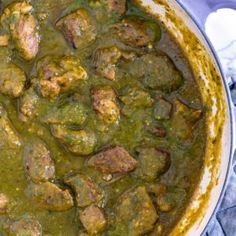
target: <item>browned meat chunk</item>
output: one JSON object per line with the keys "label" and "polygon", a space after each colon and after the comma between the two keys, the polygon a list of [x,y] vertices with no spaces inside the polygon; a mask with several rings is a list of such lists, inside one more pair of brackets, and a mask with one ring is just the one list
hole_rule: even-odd
{"label": "browned meat chunk", "polygon": [[30,87],[23,95],[20,100],[20,110],[22,117],[20,118],[25,121],[29,118],[31,118],[37,115],[37,106],[40,98],[36,92],[33,87]]}
{"label": "browned meat chunk", "polygon": [[119,108],[117,104],[116,98],[116,94],[112,87],[108,86],[102,86],[104,87],[100,87],[94,88],[92,91],[93,105],[94,110],[98,112],[99,115],[105,122],[110,123],[117,123],[120,117],[120,112]]}
{"label": "browned meat chunk", "polygon": [[192,140],[194,132],[193,131],[194,125],[198,120],[200,117],[202,113],[202,111],[198,109],[191,108],[186,105],[178,100],[175,103],[175,110],[172,121],[172,128],[170,131],[173,136],[179,140],[184,141]]}
{"label": "browned meat chunk", "polygon": [[1,104],[0,105],[0,137],[1,135],[0,147],[17,148],[19,148],[22,144],[22,142],[17,132],[13,126],[10,120],[9,120],[7,112]]}
{"label": "browned meat chunk", "polygon": [[98,233],[104,230],[106,225],[106,219],[103,210],[96,206],[92,205],[82,210],[84,211],[80,212],[80,220],[85,228],[89,234],[93,235]]}
{"label": "browned meat chunk", "polygon": [[119,15],[123,15],[125,13],[126,9],[126,0],[106,0],[108,9],[109,12],[114,13]]}
{"label": "browned meat chunk", "polygon": [[38,221],[28,218],[24,218],[14,221],[13,220],[9,220],[3,225],[3,229],[7,232],[9,236],[42,236],[42,228]]}
{"label": "browned meat chunk", "polygon": [[122,113],[128,116],[132,114],[137,109],[141,109],[145,108],[150,107],[153,105],[153,100],[149,93],[145,91],[140,88],[133,86],[131,87],[127,87],[123,89],[122,94],[119,98],[124,104],[122,111]]}
{"label": "browned meat chunk", "polygon": [[86,9],[79,9],[74,12],[73,12],[68,15],[61,18],[56,24],[56,25],[64,34],[67,40],[71,43],[74,48],[82,48],[89,45],[91,42],[95,40],[96,36],[96,26],[94,22],[94,21]]}
{"label": "browned meat chunk", "polygon": [[172,108],[172,104],[169,102],[163,99],[159,99],[156,103],[154,109],[154,117],[158,120],[166,120],[170,119],[171,112]]}
{"label": "browned meat chunk", "polygon": [[170,157],[169,153],[153,148],[141,148],[138,150],[139,156],[138,154],[139,167],[137,170],[138,175],[142,178],[146,180],[152,181],[154,180],[169,169],[170,165]]}
{"label": "browned meat chunk", "polygon": [[73,56],[65,56],[61,58],[52,58],[48,56],[40,61],[37,66],[38,70],[38,76],[41,93],[43,97],[54,98],[60,94],[76,87],[78,83],[86,79],[87,79],[87,73],[81,65],[80,60]]}
{"label": "browned meat chunk", "polygon": [[8,31],[13,42],[15,46],[20,53],[23,58],[27,60],[31,60],[37,55],[39,48],[40,39],[39,32],[39,25],[36,19],[32,14],[33,7],[26,1],[21,2],[16,2],[11,4],[5,8],[0,20],[2,25],[4,29]]}
{"label": "browned meat chunk", "polygon": [[1,193],[0,193],[0,214],[2,214],[6,213],[9,205],[9,199],[5,194]]}
{"label": "browned meat chunk", "polygon": [[116,69],[116,64],[119,60],[121,57],[121,51],[116,47],[108,47],[110,48],[105,48],[97,49],[94,55],[94,66],[98,74],[110,80],[114,80],[116,76],[116,72],[117,68]]}
{"label": "browned meat chunk", "polygon": [[119,229],[122,229],[123,235],[129,235],[136,236],[145,235],[153,229],[154,225],[158,218],[158,216],[154,206],[150,197],[147,192],[145,187],[141,186],[134,189],[130,190],[124,193],[120,198],[117,203],[116,210],[116,228],[117,232],[120,232]]}
{"label": "browned meat chunk", "polygon": [[183,83],[183,77],[181,73],[175,66],[168,56],[163,54],[159,55],[153,54],[146,54],[137,59],[130,63],[128,68],[132,76],[139,78],[143,82],[146,87],[153,89],[160,90],[166,92],[171,92],[177,90]]}
{"label": "browned meat chunk", "polygon": [[47,182],[39,184],[35,184],[31,183],[27,191],[28,196],[41,208],[52,211],[65,211],[73,207],[74,203],[73,204],[73,199],[69,191],[67,190],[63,190],[53,183]]}
{"label": "browned meat chunk", "polygon": [[0,69],[0,93],[13,97],[19,97],[23,92],[26,80],[26,77],[24,71],[13,63],[5,63],[1,62]]}
{"label": "browned meat chunk", "polygon": [[101,152],[97,154],[90,158],[89,162],[88,160],[88,165],[94,167],[104,174],[125,173],[132,171],[136,168],[138,163],[137,162],[123,147],[116,146],[116,147],[111,148]]}
{"label": "browned meat chunk", "polygon": [[33,141],[32,141],[26,146],[24,154],[24,165],[25,171],[32,181],[36,182],[44,182],[49,180],[54,177],[55,172],[55,168],[53,160],[51,158],[50,152],[44,142],[38,139]]}
{"label": "browned meat chunk", "polygon": [[95,150],[97,142],[97,139],[93,131],[87,130],[73,130],[65,127],[61,125],[53,125],[51,129],[52,131],[53,136],[57,138],[60,142],[66,146],[69,151],[77,155],[80,155],[85,156],[91,154]]}
{"label": "browned meat chunk", "polygon": [[117,65],[120,60],[120,59],[129,60],[133,59],[134,58],[134,54],[130,52],[121,51],[120,49],[114,46],[110,47],[97,49],[94,54],[93,61],[93,63],[97,73],[101,76],[105,77],[107,79],[111,80],[115,80],[117,72]]}
{"label": "browned meat chunk", "polygon": [[160,28],[157,24],[149,22],[144,21],[143,19],[139,17],[132,16],[126,18],[122,20],[122,22],[115,25],[115,27],[118,31],[118,35],[121,40],[121,41],[130,46],[135,47],[141,47],[150,45],[158,39],[160,38]]}
{"label": "browned meat chunk", "polygon": [[75,192],[76,202],[78,207],[85,207],[90,205],[94,203],[98,203],[103,197],[102,191],[99,188],[93,181],[92,179],[82,174],[76,174],[78,175],[71,176],[65,179],[65,183],[69,185],[73,190]]}
{"label": "browned meat chunk", "polygon": [[44,122],[50,124],[69,125],[76,125],[78,126],[84,124],[85,120],[86,121],[88,114],[88,110],[86,106],[82,103],[77,102],[75,103],[70,102],[70,103],[65,104],[58,107],[54,107],[54,108],[49,110],[47,114],[43,119]]}

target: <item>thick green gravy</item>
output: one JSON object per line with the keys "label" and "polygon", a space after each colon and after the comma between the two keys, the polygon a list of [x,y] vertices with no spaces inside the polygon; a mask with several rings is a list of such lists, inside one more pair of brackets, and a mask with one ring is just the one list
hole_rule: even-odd
{"label": "thick green gravy", "polygon": [[[4,111],[0,120],[0,153],[0,192],[9,198],[8,208],[1,212],[0,203],[0,235],[34,236],[38,235],[53,236],[106,235],[116,236],[155,235],[168,235],[185,210],[199,181],[205,151],[206,135],[204,111],[200,92],[187,60],[179,47],[163,25],[131,2],[127,0],[125,13],[108,11],[107,1],[65,0],[32,0],[30,4],[33,8],[32,15],[37,19],[40,38],[39,49],[36,56],[29,60],[24,58],[12,35],[7,46],[0,47],[0,80],[4,80],[10,62],[24,71],[27,79],[19,96],[13,96],[0,89],[0,103]],[[73,206],[65,210],[55,210],[44,207],[31,197],[29,186],[35,181],[26,173],[25,164],[27,149],[40,139],[45,144],[55,165],[55,175],[47,181],[69,191],[73,199]],[[92,204],[102,210],[106,222],[101,230],[89,230],[81,220],[81,214],[87,206],[77,206],[75,189],[64,180],[69,176],[78,174],[87,176],[99,187],[103,194],[103,198]],[[75,60],[79,59],[79,64],[87,72],[87,78],[77,82],[54,96],[51,89],[47,95],[43,94],[39,84],[46,72],[39,71],[44,64],[50,63],[59,64],[65,54]],[[96,25],[96,36],[86,35],[84,39],[71,44],[63,31],[56,26],[56,22],[81,7],[89,13]],[[127,151],[138,164],[130,171],[102,171],[93,164],[89,164],[94,155],[110,148],[120,146]],[[115,98],[105,98],[114,105],[119,115],[108,117],[98,108],[94,108],[96,88],[108,88],[113,88]],[[138,21],[135,17],[146,23],[140,26],[146,29],[148,44],[137,41],[137,45],[132,44],[132,38],[126,30],[127,24]],[[24,231],[6,229],[6,222],[15,222],[21,219],[34,219],[40,224],[40,234]],[[32,117],[22,113],[24,97],[32,87],[37,102]],[[90,140],[77,149],[72,145],[80,145],[69,132],[66,136],[63,132],[89,130],[97,141]],[[109,64],[105,59],[100,63],[95,61],[101,58],[98,49],[117,47],[122,52]],[[70,117],[66,117],[68,110],[62,110],[68,105],[84,104],[81,113],[69,113]],[[12,145],[13,141],[5,127],[6,117],[20,143]],[[13,1],[3,0],[1,8],[2,13]],[[144,221],[145,214],[150,215],[152,223]],[[20,82],[16,71],[15,86]],[[86,118],[76,117],[84,111]],[[144,207],[151,209],[151,213],[145,213]],[[136,228],[135,222],[141,224],[141,229]],[[106,76],[107,68],[111,69]],[[132,22],[123,23],[127,19]],[[9,32],[5,28],[1,32]],[[155,159],[155,155],[162,157]],[[121,36],[116,32],[121,31]],[[127,33],[128,37],[122,37]],[[99,66],[105,66],[100,70]]]}

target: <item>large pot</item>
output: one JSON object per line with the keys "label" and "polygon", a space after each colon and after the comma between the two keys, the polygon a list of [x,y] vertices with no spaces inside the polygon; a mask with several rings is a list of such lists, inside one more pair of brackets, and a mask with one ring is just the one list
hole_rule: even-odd
{"label": "large pot", "polygon": [[[207,144],[203,170],[202,169],[201,179],[197,187],[189,205],[186,210],[181,219],[173,230],[171,235],[201,235],[204,231],[210,219],[216,210],[224,191],[231,165],[232,156],[235,149],[235,109],[231,100],[229,88],[220,68],[218,61],[214,52],[203,32],[200,28],[209,11],[206,0],[178,0],[182,2],[180,3],[174,0],[135,0],[139,3],[149,12],[161,20],[182,48],[184,53],[188,59],[200,88],[203,100],[208,108],[206,112],[207,118]],[[195,10],[192,14],[196,17],[200,16],[200,20],[197,24],[186,10],[186,9]],[[224,2],[219,0],[211,1],[212,5]],[[232,4],[236,4],[233,1],[224,1]]]}

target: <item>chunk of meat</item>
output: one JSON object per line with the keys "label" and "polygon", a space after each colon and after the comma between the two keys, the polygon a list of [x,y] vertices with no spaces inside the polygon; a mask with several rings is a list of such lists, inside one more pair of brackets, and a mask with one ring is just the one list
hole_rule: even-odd
{"label": "chunk of meat", "polygon": [[79,217],[84,227],[87,231],[88,233],[93,235],[101,232],[105,229],[106,223],[106,219],[103,210],[96,206],[92,205],[88,207],[81,211]]}
{"label": "chunk of meat", "polygon": [[0,105],[0,133],[1,139],[0,144],[0,148],[6,147],[11,148],[19,148],[22,144],[21,138],[19,136],[17,132],[13,126],[10,120],[9,120],[7,112],[1,104]]}
{"label": "chunk of meat", "polygon": [[76,88],[78,85],[78,83],[87,79],[87,73],[81,65],[80,60],[74,56],[65,56],[61,58],[52,58],[48,56],[40,61],[37,66],[38,70],[38,74],[39,82],[41,93],[43,97],[51,98],[55,98],[60,94],[69,90]]}
{"label": "chunk of meat", "polygon": [[94,55],[93,62],[94,60],[94,66],[98,74],[110,80],[114,80],[116,76],[116,72],[117,68],[116,69],[116,64],[119,60],[121,57],[121,52],[118,48],[113,46],[113,47],[97,49]]}
{"label": "chunk of meat", "polygon": [[27,193],[30,199],[41,208],[44,209],[52,211],[64,211],[68,210],[73,207],[74,203],[73,202],[73,198],[69,191],[68,190],[64,190],[60,188],[56,185],[50,182],[46,182],[44,183],[37,184],[31,183],[27,190]]}
{"label": "chunk of meat", "polygon": [[155,104],[154,110],[153,115],[154,113],[154,118],[156,118],[158,120],[166,120],[170,119],[170,117],[172,109],[172,104],[169,102],[163,99],[159,99]]}
{"label": "chunk of meat", "polygon": [[74,48],[82,48],[89,45],[89,44],[95,40],[96,36],[96,27],[95,23],[93,19],[87,10],[81,8],[63,17],[56,22],[56,26],[63,32],[67,40],[71,43]]}
{"label": "chunk of meat", "polygon": [[10,96],[15,98],[20,96],[23,92],[26,80],[26,77],[24,71],[16,65],[12,63],[7,63],[1,62],[0,69],[0,93]]}
{"label": "chunk of meat", "polygon": [[106,0],[107,4],[108,11],[111,13],[114,13],[118,15],[123,15],[126,11],[126,0]]}
{"label": "chunk of meat", "polygon": [[26,173],[30,178],[30,179],[36,183],[41,182],[45,182],[53,178],[55,173],[55,168],[53,160],[52,160],[50,152],[45,143],[39,139],[34,139],[36,140],[31,140],[31,142],[25,147],[24,156],[24,168]]}
{"label": "chunk of meat", "polygon": [[98,87],[93,89],[92,92],[93,106],[94,110],[98,112],[99,116],[107,123],[117,123],[120,117],[120,112],[119,108],[117,104],[116,98],[116,94],[112,87],[108,86],[104,86],[102,87]]}
{"label": "chunk of meat", "polygon": [[82,174],[78,174],[65,178],[65,183],[71,187],[75,193],[76,202],[78,207],[85,207],[90,205],[94,203],[97,203],[103,199],[103,194],[99,187],[96,185],[92,179]]}
{"label": "chunk of meat", "polygon": [[143,108],[144,107],[148,107],[152,106],[153,102],[153,100],[148,92],[145,91],[136,87],[127,87],[123,90],[122,94],[124,95],[120,96],[120,100],[126,105]]}
{"label": "chunk of meat", "polygon": [[137,87],[133,87],[127,87],[122,91],[122,95],[119,97],[120,99],[124,104],[123,108],[122,109],[122,113],[126,115],[131,115],[136,109],[140,109],[147,108],[152,106],[154,102],[149,93]]}
{"label": "chunk of meat", "polygon": [[2,214],[6,213],[10,202],[8,196],[6,194],[0,193],[0,214]]}
{"label": "chunk of meat", "polygon": [[100,48],[95,51],[93,58],[93,64],[96,71],[98,75],[102,76],[107,79],[112,80],[116,80],[117,68],[118,70],[117,65],[121,59],[128,60],[132,60],[134,57],[134,53],[130,52],[125,52],[114,46],[110,47],[102,48]]}
{"label": "chunk of meat", "polygon": [[21,55],[24,59],[29,60],[33,59],[37,55],[39,48],[40,39],[39,32],[39,25],[36,19],[32,14],[33,7],[26,0],[21,2],[16,2],[11,4],[5,8],[2,15],[0,20],[2,25],[4,29],[8,31],[16,49],[20,52]]}
{"label": "chunk of meat", "polygon": [[203,112],[199,109],[194,109],[189,107],[177,99],[175,102],[175,110],[172,121],[172,127],[170,131],[171,135],[179,140],[184,141],[188,141],[192,139],[194,134],[194,129],[193,129],[195,124],[199,119],[202,113]]}
{"label": "chunk of meat", "polygon": [[61,125],[52,125],[52,128],[51,128],[53,136],[59,139],[60,142],[66,146],[69,151],[75,154],[80,155],[88,155],[92,153],[95,150],[97,142],[97,139],[93,131],[87,130],[75,130],[69,129]]}
{"label": "chunk of meat", "polygon": [[22,120],[26,121],[26,120],[34,117],[38,115],[37,112],[37,106],[39,102],[40,99],[38,95],[33,87],[30,87],[29,89],[25,91],[25,93],[21,96],[20,101],[20,111],[22,116]]}
{"label": "chunk of meat", "polygon": [[121,22],[115,25],[115,29],[117,29],[120,40],[126,44],[133,47],[142,47],[152,45],[156,40],[160,39],[160,35],[161,33],[160,28],[158,24],[146,21],[140,17],[134,16],[131,16],[124,18]]}
{"label": "chunk of meat", "polygon": [[148,88],[159,90],[166,92],[171,92],[177,90],[183,83],[183,78],[181,72],[175,67],[174,63],[170,60],[168,56],[163,54],[159,55],[153,54],[146,54],[135,60],[129,64],[128,68],[132,76],[139,78]]}
{"label": "chunk of meat", "polygon": [[28,218],[21,218],[23,219],[15,220],[9,220],[3,225],[3,229],[7,232],[9,236],[42,236],[42,228],[39,222],[36,220]]}
{"label": "chunk of meat", "polygon": [[146,147],[148,148],[142,148],[138,149],[138,155],[139,167],[137,170],[137,172],[140,177],[141,178],[149,181],[153,181],[154,180],[169,169],[170,165],[170,157],[169,153],[166,152],[155,148],[150,148]]}
{"label": "chunk of meat", "polygon": [[88,162],[88,165],[94,167],[104,174],[110,174],[121,173],[119,174],[127,173],[134,170],[137,166],[138,162],[122,147],[116,146],[117,147],[110,148],[95,155],[90,158]]}
{"label": "chunk of meat", "polygon": [[50,109],[48,113],[43,119],[43,121],[49,124],[69,125],[81,125],[86,121],[88,114],[88,109],[81,103],[67,103],[67,104],[57,107],[53,108],[55,109]]}
{"label": "chunk of meat", "polygon": [[121,196],[116,205],[116,227],[117,229],[121,228],[125,229],[123,236],[124,235],[128,235],[137,236],[144,235],[152,230],[156,221],[157,221],[158,217],[157,213],[150,197],[147,192],[146,188],[143,185],[134,189],[132,189],[126,192]]}

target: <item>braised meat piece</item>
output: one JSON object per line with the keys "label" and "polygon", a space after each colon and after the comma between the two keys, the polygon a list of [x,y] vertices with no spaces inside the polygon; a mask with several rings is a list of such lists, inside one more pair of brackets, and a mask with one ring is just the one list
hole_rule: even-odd
{"label": "braised meat piece", "polygon": [[94,203],[98,203],[103,197],[102,191],[99,188],[93,181],[92,179],[82,174],[78,174],[65,178],[65,183],[71,187],[75,193],[76,202],[78,207],[85,207],[90,205]]}
{"label": "braised meat piece", "polygon": [[46,56],[37,64],[39,84],[40,90],[43,97],[51,98],[55,98],[62,93],[70,90],[76,88],[81,81],[87,79],[87,73],[81,65],[80,60],[73,56],[66,56],[59,58],[60,57],[53,58]]}
{"label": "braised meat piece", "polygon": [[104,230],[106,225],[106,219],[103,210],[97,206],[91,205],[80,212],[79,218],[87,232],[92,235],[97,234]]}
{"label": "braised meat piece", "polygon": [[119,228],[122,229],[123,235],[130,235],[135,236],[144,235],[149,232],[154,228],[154,225],[158,218],[158,216],[154,206],[150,197],[147,192],[146,188],[142,186],[129,190],[122,195],[118,200],[116,207],[116,226],[117,232],[119,232]]}
{"label": "braised meat piece", "polygon": [[119,96],[120,99],[124,104],[122,111],[123,114],[128,116],[132,114],[137,109],[143,109],[151,107],[153,105],[154,101],[148,92],[142,89],[135,86],[128,86],[123,89],[122,92],[121,96]]}
{"label": "braised meat piece", "polygon": [[110,148],[95,155],[90,158],[88,162],[88,165],[94,167],[104,174],[110,174],[121,173],[119,174],[127,173],[134,170],[137,166],[137,162],[123,147],[115,146],[117,147]]}
{"label": "braised meat piece", "polygon": [[37,184],[31,183],[27,189],[27,193],[30,199],[41,208],[44,209],[52,211],[64,211],[68,210],[73,207],[74,203],[73,202],[73,198],[69,191],[68,190],[64,190],[60,188],[56,185],[52,183],[48,182]]}
{"label": "braised meat piece", "polygon": [[96,36],[96,26],[93,19],[87,10],[81,8],[63,17],[56,22],[56,26],[63,32],[66,38],[71,44],[74,48],[82,48],[89,45],[89,44],[95,40]]}
{"label": "braised meat piece", "polygon": [[168,56],[164,54],[158,55],[153,53],[149,53],[151,54],[146,54],[140,57],[129,63],[128,68],[132,76],[139,78],[142,83],[148,88],[156,90],[159,90],[170,93],[180,88],[184,80],[182,75],[180,71],[176,68],[174,64]]}
{"label": "braised meat piece", "polygon": [[24,92],[20,99],[20,106],[19,108],[22,115],[23,116],[22,119],[25,120],[32,118],[36,116],[37,116],[37,106],[40,100],[40,99],[39,95],[38,95],[33,87],[30,87],[29,89]]}
{"label": "braised meat piece", "polygon": [[33,219],[27,218],[21,218],[23,219],[15,220],[9,220],[3,225],[3,229],[7,232],[9,236],[42,236],[42,228],[38,221]]}
{"label": "braised meat piece", "polygon": [[88,110],[86,106],[82,103],[76,102],[78,103],[72,103],[72,102],[60,106],[58,107],[54,107],[52,110],[51,108],[43,119],[44,122],[48,124],[68,125],[81,125],[86,121],[88,114]]}
{"label": "braised meat piece", "polygon": [[190,107],[186,105],[182,102],[176,99],[175,104],[175,110],[172,121],[172,128],[170,131],[171,135],[181,141],[188,141],[192,139],[193,137],[194,132],[193,131],[195,123],[198,121],[201,116],[202,112],[201,109],[195,109]]}
{"label": "braised meat piece", "polygon": [[126,11],[126,0],[106,0],[107,4],[108,11],[111,13],[116,14],[120,16],[124,14]]}
{"label": "braised meat piece", "polygon": [[40,182],[44,182],[49,180],[53,178],[55,173],[55,168],[53,160],[52,160],[50,152],[47,147],[45,143],[39,139],[35,139],[37,140],[31,140],[31,142],[25,147],[24,156],[24,166],[26,174],[30,177],[31,180],[37,183]]}
{"label": "braised meat piece", "polygon": [[93,65],[98,75],[102,76],[107,79],[110,80],[115,80],[116,78],[118,68],[117,65],[120,61],[121,60],[128,60],[126,61],[132,60],[135,56],[135,54],[131,52],[127,52],[120,49],[115,46],[110,46],[112,47],[101,48],[97,49],[94,54],[93,57]]}
{"label": "braised meat piece", "polygon": [[169,169],[170,165],[170,156],[167,152],[159,150],[155,148],[151,148],[145,147],[147,148],[140,148],[136,151],[138,151],[138,155],[139,167],[137,170],[138,175],[143,179],[150,181],[154,180]]}
{"label": "braised meat piece", "polygon": [[0,93],[16,98],[22,95],[24,88],[26,80],[26,76],[24,72],[21,68],[14,64],[10,62],[8,63],[1,62],[0,69]]}
{"label": "braised meat piece", "polygon": [[83,129],[81,130],[73,130],[61,125],[52,125],[51,129],[53,136],[57,138],[60,142],[66,146],[69,151],[77,155],[80,155],[85,156],[90,154],[95,150],[97,142],[97,139],[93,131]]}
{"label": "braised meat piece", "polygon": [[154,111],[153,110],[154,118],[156,118],[158,120],[169,120],[171,115],[172,108],[172,104],[169,102],[163,99],[159,99],[155,104]]}
{"label": "braised meat piece", "polygon": [[110,123],[117,123],[120,117],[120,112],[119,108],[117,104],[116,98],[116,94],[112,87],[108,86],[105,86],[101,87],[97,87],[92,90],[93,107],[95,111],[97,111],[99,115],[105,122]]}
{"label": "braised meat piece", "polygon": [[15,2],[11,4],[5,8],[1,17],[0,20],[2,26],[9,34],[14,46],[19,52],[23,58],[27,60],[31,60],[36,57],[39,49],[40,38],[39,33],[39,25],[36,19],[32,14],[33,8],[31,4],[26,1],[20,2]]}
{"label": "braised meat piece", "polygon": [[160,38],[160,27],[155,23],[148,22],[141,18],[141,17],[134,16],[131,16],[124,18],[121,22],[116,24],[114,29],[117,29],[119,38],[121,39],[121,41],[130,46],[135,47],[142,47],[146,46],[151,45],[157,40]]}

